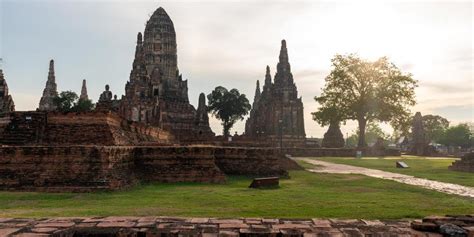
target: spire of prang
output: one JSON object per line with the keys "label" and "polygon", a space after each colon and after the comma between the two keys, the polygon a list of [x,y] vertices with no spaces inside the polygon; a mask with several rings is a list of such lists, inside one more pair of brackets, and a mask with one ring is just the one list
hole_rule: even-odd
{"label": "spire of prang", "polygon": [[48,78],[48,82],[53,82],[54,84],[55,80],[55,75],[54,64],[54,60],[51,59],[49,65]]}
{"label": "spire of prang", "polygon": [[55,80],[54,60],[50,60],[49,66],[48,77],[45,88],[44,88],[42,97],[39,104],[39,110],[44,111],[53,111],[57,108],[56,107],[53,102],[54,97],[58,96],[57,87]]}
{"label": "spire of prang", "polygon": [[272,78],[270,72],[270,68],[267,64],[266,68],[265,83],[265,84],[263,85],[268,86],[272,84]]}
{"label": "spire of prang", "polygon": [[81,93],[79,99],[82,100],[87,100],[89,99],[88,96],[86,82],[85,78],[82,83]]}
{"label": "spire of prang", "polygon": [[142,38],[142,34],[140,31],[137,36],[137,45],[139,45],[143,43]]}
{"label": "spire of prang", "polygon": [[261,94],[259,80],[257,80],[256,85],[256,90],[255,95],[259,95],[258,96]]}
{"label": "spire of prang", "polygon": [[198,110],[205,108],[206,104],[205,95],[204,93],[200,93],[199,98]]}
{"label": "spire of prang", "polygon": [[286,41],[284,40],[282,40],[281,43],[281,48],[279,58],[279,62],[282,63],[287,63],[289,62],[287,49],[286,45]]}
{"label": "spire of prang", "polygon": [[279,61],[277,65],[277,71],[274,79],[274,83],[280,85],[287,85],[287,84],[291,85],[293,82],[293,77],[291,73],[291,67],[289,62],[288,53],[286,42],[287,41],[283,40],[281,42],[281,48],[279,57]]}

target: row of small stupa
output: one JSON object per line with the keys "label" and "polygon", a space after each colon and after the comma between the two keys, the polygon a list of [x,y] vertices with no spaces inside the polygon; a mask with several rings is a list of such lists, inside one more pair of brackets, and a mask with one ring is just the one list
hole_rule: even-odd
{"label": "row of small stupa", "polygon": [[[54,60],[51,60],[49,66],[48,78],[44,89],[43,94],[40,100],[38,110],[43,111],[55,111],[56,107],[53,102],[54,97],[58,96],[57,86],[55,81]],[[2,114],[15,111],[15,106],[12,97],[9,93],[8,86],[2,69],[0,69],[0,114]],[[88,97],[86,84],[86,80],[83,80],[81,92],[79,99],[84,100],[88,100]]]}

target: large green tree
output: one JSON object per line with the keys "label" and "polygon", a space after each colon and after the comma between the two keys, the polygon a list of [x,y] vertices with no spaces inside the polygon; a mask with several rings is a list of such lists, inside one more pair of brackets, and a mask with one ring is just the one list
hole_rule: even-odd
{"label": "large green tree", "polygon": [[473,135],[470,130],[469,126],[466,124],[458,124],[460,125],[448,127],[444,133],[439,142],[444,145],[449,146],[460,146],[464,148],[467,148],[471,146],[471,140]]}
{"label": "large green tree", "polygon": [[217,86],[207,97],[208,99],[208,108],[211,113],[218,119],[222,120],[223,130],[223,135],[227,137],[233,125],[239,120],[243,120],[244,116],[247,115],[251,108],[249,101],[244,94],[240,94],[237,89],[232,89],[229,91],[225,88],[221,86]]}
{"label": "large green tree", "polygon": [[53,97],[53,102],[55,105],[57,110],[61,112],[85,112],[93,110],[94,106],[94,105],[91,100],[88,100],[78,99],[78,95],[75,92],[71,91],[64,91],[59,94],[59,95],[54,98]]}
{"label": "large green tree", "polygon": [[91,99],[79,99],[75,104],[72,109],[75,112],[86,112],[91,111],[93,110],[95,106]]}
{"label": "large green tree", "polygon": [[330,120],[330,116],[326,116],[336,110],[341,121],[350,120],[357,120],[359,126],[358,143],[358,147],[364,147],[367,145],[365,139],[365,134],[367,123],[372,121],[396,123],[410,116],[409,107],[415,105],[415,88],[417,85],[417,81],[413,79],[411,74],[404,73],[385,57],[383,57],[373,62],[362,59],[352,53],[348,55],[336,55],[332,60],[332,72],[325,78],[326,83],[321,96],[314,98],[320,105],[318,112],[314,113],[315,120],[324,125],[324,122]]}
{"label": "large green tree", "polygon": [[446,119],[438,115],[434,115],[428,114],[430,115],[424,115],[422,118],[423,126],[425,133],[425,138],[429,141],[439,142],[442,139],[443,135],[448,128],[449,126],[449,121]]}
{"label": "large green tree", "polygon": [[72,109],[75,103],[78,98],[78,96],[75,92],[71,91],[63,91],[57,96],[53,98],[53,102],[56,107],[57,110],[61,112],[72,112]]}

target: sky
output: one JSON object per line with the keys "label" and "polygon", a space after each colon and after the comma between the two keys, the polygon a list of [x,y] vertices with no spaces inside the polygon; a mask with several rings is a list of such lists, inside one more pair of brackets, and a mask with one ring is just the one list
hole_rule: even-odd
{"label": "sky", "polygon": [[[253,102],[256,80],[263,82],[266,64],[270,66],[272,76],[276,71],[281,40],[286,38],[290,63],[295,82],[304,105],[306,137],[322,137],[327,128],[321,127],[311,119],[311,112],[318,110],[318,105],[313,98],[321,94],[325,78],[331,70],[331,59],[336,54],[357,53],[360,57],[372,60],[386,56],[404,72],[412,74],[419,83],[416,93],[418,103],[410,110],[428,114],[442,115],[454,124],[462,122],[474,122],[473,35],[473,1],[242,1],[208,1],[54,0],[0,0],[0,56],[4,73],[17,110],[36,110],[47,79],[49,59],[55,59],[56,80],[60,91],[71,90],[80,93],[82,78],[87,80],[89,97],[96,101],[106,84],[121,98],[132,67],[137,33],[144,30],[146,21],[159,6],[163,7],[174,22],[177,35],[178,53],[178,65],[184,79],[188,79],[190,104],[197,106],[199,92],[209,93],[217,86],[223,86],[229,89],[236,88]],[[356,129],[356,122],[349,122],[341,128],[345,136]],[[211,127],[218,135],[222,129],[219,121],[211,117]],[[243,132],[245,121],[239,121],[231,131]],[[385,131],[390,132],[389,126],[384,126]]]}

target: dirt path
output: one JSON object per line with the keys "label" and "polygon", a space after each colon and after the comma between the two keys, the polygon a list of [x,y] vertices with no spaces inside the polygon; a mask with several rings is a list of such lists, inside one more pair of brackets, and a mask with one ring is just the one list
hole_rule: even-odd
{"label": "dirt path", "polygon": [[314,165],[323,166],[313,169],[309,169],[310,172],[321,173],[350,174],[360,174],[372,177],[396,181],[402,183],[418,186],[429,189],[434,190],[441,192],[474,198],[474,188],[460,185],[430,180],[407,175],[389,172],[373,169],[341,164],[337,164],[313,159],[305,158],[294,158],[300,160],[301,160]]}

